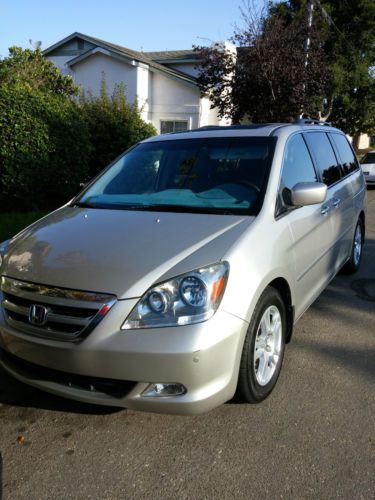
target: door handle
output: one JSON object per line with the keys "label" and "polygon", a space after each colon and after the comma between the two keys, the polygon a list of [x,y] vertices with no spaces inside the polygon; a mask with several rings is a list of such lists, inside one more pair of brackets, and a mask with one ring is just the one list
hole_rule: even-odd
{"label": "door handle", "polygon": [[337,208],[338,207],[339,207],[341,203],[341,199],[337,198],[334,198],[332,202],[333,207]]}
{"label": "door handle", "polygon": [[328,205],[323,205],[325,206],[322,206],[321,210],[321,214],[324,215],[325,215],[329,212],[330,208]]}

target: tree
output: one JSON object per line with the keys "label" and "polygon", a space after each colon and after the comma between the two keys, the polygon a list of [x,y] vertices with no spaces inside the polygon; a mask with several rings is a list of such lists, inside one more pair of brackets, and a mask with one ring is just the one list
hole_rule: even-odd
{"label": "tree", "polygon": [[112,97],[108,95],[104,74],[103,75],[100,94],[97,98],[90,93],[80,95],[80,108],[84,119],[88,127],[92,149],[90,156],[90,164],[89,177],[94,176],[121,153],[136,143],[151,136],[156,134],[155,128],[150,124],[142,120],[137,104],[129,104],[126,99],[125,88],[123,84],[116,85]]}
{"label": "tree", "polygon": [[0,85],[6,85],[10,86],[15,85],[21,86],[26,89],[30,89],[47,93],[52,93],[58,95],[70,96],[78,94],[79,88],[75,86],[72,77],[62,75],[58,68],[50,61],[44,57],[40,49],[34,51],[17,47],[10,47],[8,57],[0,61]]}
{"label": "tree", "polygon": [[[309,28],[306,16],[288,18],[282,13],[272,11],[272,4],[260,11],[256,11],[248,1],[242,9],[242,18],[244,26],[235,30],[232,41],[237,48],[237,57],[223,45],[217,44],[212,47],[195,47],[202,59],[199,72],[198,83],[203,94],[209,94],[213,106],[217,108],[220,116],[230,118],[236,123],[242,120],[248,120],[253,122],[286,121],[297,118],[301,113],[309,114],[322,106],[325,87],[328,77],[321,41],[321,32],[317,27]],[[308,57],[303,47],[308,34],[311,40]]]}
{"label": "tree", "polygon": [[[242,9],[244,27],[235,31],[233,41],[238,47],[237,61],[219,45],[210,48],[198,47],[203,59],[198,80],[202,92],[210,95],[213,105],[218,108],[220,116],[227,116],[236,121],[247,119],[251,121],[284,120],[303,112],[315,118],[329,119],[347,133],[358,138],[361,132],[374,133],[375,129],[375,30],[375,2],[371,0],[288,0],[281,2],[272,2],[257,16],[248,0]],[[310,30],[307,21],[308,5],[313,5],[313,23]],[[307,57],[303,47],[309,35],[311,42]]]}
{"label": "tree", "polygon": [[347,133],[354,136],[353,146],[358,149],[359,137],[361,133],[375,133],[375,75],[371,68],[375,66],[375,4],[373,0],[345,0],[345,8],[336,0],[331,0],[322,3],[329,12],[332,22],[328,49],[333,55],[331,64],[341,76],[339,85],[334,89],[331,96],[332,102],[332,114],[330,119]]}
{"label": "tree", "polygon": [[[375,133],[375,75],[372,69],[375,65],[375,2],[371,0],[315,0],[314,23],[319,25],[325,33],[324,40],[324,50],[330,74],[325,90],[327,116],[336,125],[355,137],[354,146],[356,146],[360,133]],[[290,0],[274,5],[272,12],[282,16],[289,21],[299,16],[305,8],[306,0]]]}
{"label": "tree", "polygon": [[0,62],[0,202],[3,209],[17,210],[54,207],[66,201],[77,192],[80,180],[87,174],[90,145],[87,127],[75,103],[70,97],[78,92],[70,77],[62,76],[52,64],[44,59],[39,51],[23,50],[19,48],[11,48],[9,57]]}

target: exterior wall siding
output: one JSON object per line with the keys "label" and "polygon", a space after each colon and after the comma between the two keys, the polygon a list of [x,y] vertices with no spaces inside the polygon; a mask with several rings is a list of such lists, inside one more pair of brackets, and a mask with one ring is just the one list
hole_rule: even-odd
{"label": "exterior wall siding", "polygon": [[196,63],[171,63],[173,64],[166,63],[166,66],[170,67],[170,68],[183,73],[191,76],[196,77],[198,76],[198,69],[195,67]]}
{"label": "exterior wall siding", "polygon": [[72,56],[62,55],[55,55],[51,56],[48,56],[47,59],[53,62],[60,70],[63,74],[68,75],[72,75],[72,71],[66,64],[68,61],[72,59]]}
{"label": "exterior wall siding", "polygon": [[150,99],[150,117],[151,121],[160,134],[160,121],[165,121],[169,120],[174,121],[187,121],[189,129],[199,127],[200,105],[200,93],[198,88],[181,83],[176,80],[164,76],[158,73],[154,73],[152,89]]}
{"label": "exterior wall siding", "polygon": [[100,92],[101,82],[104,75],[107,86],[107,91],[111,96],[116,84],[124,83],[126,90],[126,97],[129,102],[134,103],[137,95],[137,68],[100,53],[96,53],[73,66],[73,75],[75,83],[87,91],[91,91],[96,97]]}

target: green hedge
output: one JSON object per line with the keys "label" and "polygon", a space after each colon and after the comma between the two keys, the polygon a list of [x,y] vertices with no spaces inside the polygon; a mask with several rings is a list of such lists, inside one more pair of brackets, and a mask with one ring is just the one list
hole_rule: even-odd
{"label": "green hedge", "polygon": [[137,142],[156,133],[154,128],[142,120],[137,106],[128,104],[125,97],[125,89],[119,85],[111,97],[107,96],[104,78],[100,97],[87,96],[75,97],[80,92],[70,78],[62,76],[52,64],[44,58],[41,52],[11,48],[9,58],[0,61],[0,211],[22,211],[54,208],[67,201],[79,191],[79,184],[88,180],[122,152]]}
{"label": "green hedge", "polygon": [[1,205],[4,210],[24,210],[49,208],[68,200],[77,190],[81,179],[88,174],[91,145],[87,126],[75,103],[68,98],[53,94],[49,95],[20,87],[0,87],[0,181]]}
{"label": "green hedge", "polygon": [[104,75],[103,76],[101,92],[98,97],[93,97],[90,93],[81,95],[80,102],[80,108],[82,112],[82,116],[88,128],[92,148],[89,157],[89,176],[91,177],[95,175],[126,149],[138,142],[146,138],[156,134],[155,128],[151,125],[142,120],[139,110],[136,104],[131,106],[126,100],[125,91],[125,87],[121,84],[115,87],[113,94],[110,97],[107,92]]}

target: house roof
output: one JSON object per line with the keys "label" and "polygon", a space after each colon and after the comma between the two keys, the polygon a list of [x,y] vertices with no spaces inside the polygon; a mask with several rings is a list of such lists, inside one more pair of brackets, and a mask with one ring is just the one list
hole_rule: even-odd
{"label": "house roof", "polygon": [[[165,74],[171,77],[179,79],[191,84],[196,85],[196,78],[161,64],[149,56],[148,55],[149,53],[140,52],[93,37],[77,32],[72,33],[72,34],[44,50],[42,54],[47,55],[75,38],[79,38],[89,42],[101,48],[109,51],[128,60],[134,60],[149,66],[151,70],[157,71]],[[70,66],[79,62],[83,59],[90,56],[93,51],[92,47],[76,57],[72,58],[68,63]],[[187,53],[190,51],[170,51],[178,53],[181,52]],[[152,54],[161,54],[160,52]]]}
{"label": "house roof", "polygon": [[186,50],[179,50],[148,52],[144,52],[144,55],[154,61],[161,62],[169,63],[174,62],[194,62],[199,60],[199,57],[197,53],[190,49]]}

